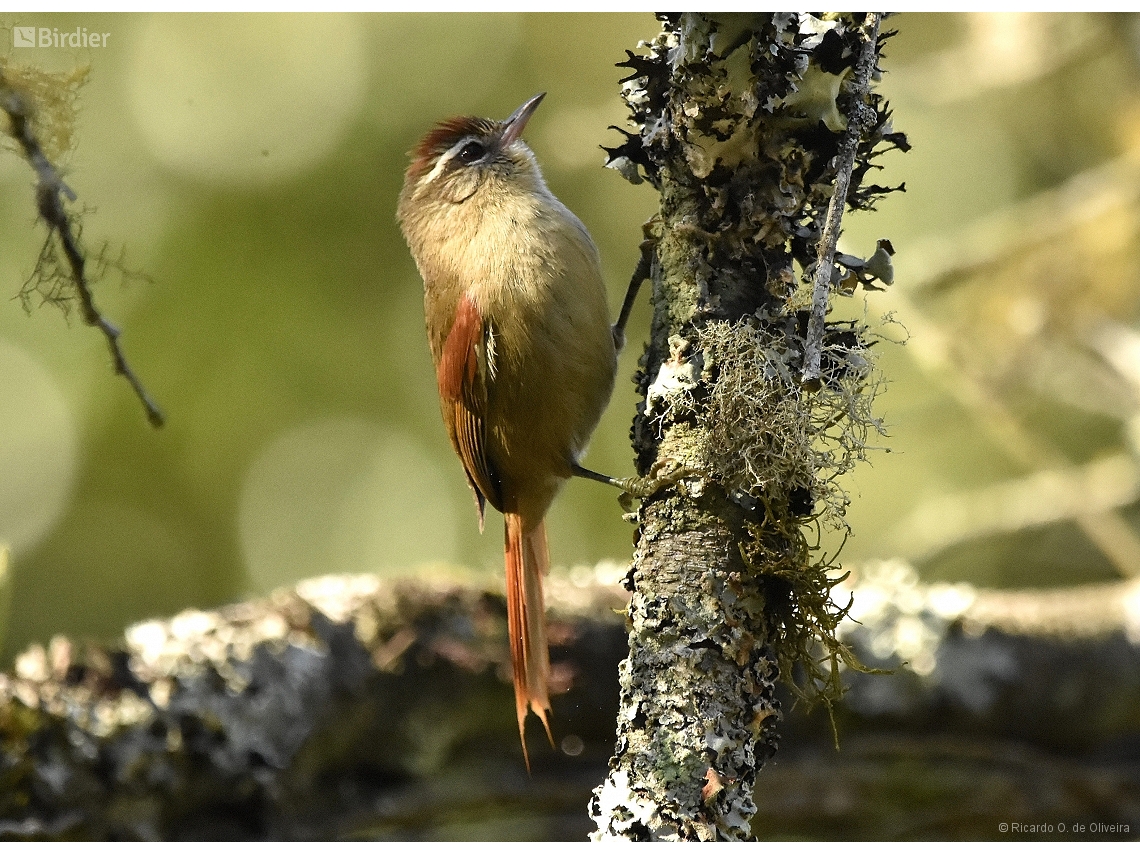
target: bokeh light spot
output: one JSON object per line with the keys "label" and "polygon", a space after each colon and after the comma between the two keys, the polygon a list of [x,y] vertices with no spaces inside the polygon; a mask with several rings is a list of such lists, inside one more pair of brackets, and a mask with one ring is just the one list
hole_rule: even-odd
{"label": "bokeh light spot", "polygon": [[71,495],[77,466],[77,435],[73,416],[60,389],[46,368],[22,349],[0,338],[0,398],[4,403],[0,416],[0,544],[8,544],[15,553],[29,550],[41,541],[62,514]]}
{"label": "bokeh light spot", "polygon": [[293,428],[270,443],[250,467],[243,486],[239,516],[241,542],[252,587],[261,592],[311,576],[339,573],[400,571],[422,562],[456,560],[458,516],[444,472],[419,442],[404,433],[355,418],[330,418]]}
{"label": "bokeh light spot", "polygon": [[315,15],[179,15],[150,17],[130,37],[133,59],[129,88],[131,111],[154,157],[171,169],[201,180],[224,184],[254,184],[278,181],[304,169],[328,154],[341,138],[363,102],[367,74],[364,43],[356,17]]}

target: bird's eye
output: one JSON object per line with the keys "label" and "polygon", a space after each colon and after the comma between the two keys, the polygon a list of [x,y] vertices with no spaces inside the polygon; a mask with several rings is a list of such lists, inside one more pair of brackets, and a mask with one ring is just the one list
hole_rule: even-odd
{"label": "bird's eye", "polygon": [[460,151],[457,156],[458,160],[465,165],[469,165],[481,159],[486,153],[486,149],[483,145],[476,141],[470,141]]}

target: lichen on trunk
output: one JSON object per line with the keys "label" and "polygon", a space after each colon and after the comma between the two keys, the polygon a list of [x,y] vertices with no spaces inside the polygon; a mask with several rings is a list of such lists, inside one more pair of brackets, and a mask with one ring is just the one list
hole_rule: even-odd
{"label": "lichen on trunk", "polygon": [[905,137],[892,131],[886,106],[867,86],[874,61],[857,68],[867,42],[878,59],[878,15],[722,14],[663,15],[664,28],[644,56],[629,52],[624,92],[636,130],[609,152],[612,165],[633,181],[649,180],[661,195],[661,212],[646,227],[654,246],[652,330],[637,379],[643,399],[632,429],[639,472],[663,478],[664,486],[637,509],[637,548],[630,574],[630,657],[623,663],[616,747],[609,774],[590,802],[598,838],[707,840],[749,838],[755,774],[777,748],[775,680],[800,664],[799,692],[829,699],[839,693],[838,662],[848,655],[833,633],[845,609],[831,600],[831,562],[817,550],[822,527],[844,528],[845,494],[836,479],[863,457],[868,434],[881,429],[870,408],[878,383],[869,349],[874,338],[861,323],[827,321],[819,338],[819,382],[802,383],[817,255],[831,268],[824,281],[848,293],[859,284],[870,287],[883,265],[818,251],[845,145],[855,153],[846,206],[867,209],[888,189],[864,181],[876,155],[906,146]]}

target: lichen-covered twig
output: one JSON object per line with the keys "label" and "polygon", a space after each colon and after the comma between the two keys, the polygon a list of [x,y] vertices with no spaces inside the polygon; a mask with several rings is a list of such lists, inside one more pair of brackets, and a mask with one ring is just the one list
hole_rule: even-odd
{"label": "lichen-covered twig", "polygon": [[100,329],[107,341],[115,371],[127,380],[145,409],[148,419],[153,426],[160,427],[165,423],[163,414],[127,361],[119,342],[120,330],[103,315],[95,305],[84,252],[80,242],[78,225],[66,210],[64,199],[74,202],[77,194],[63,181],[58,170],[46,154],[33,129],[32,119],[34,108],[27,96],[6,80],[4,69],[0,66],[0,108],[8,118],[8,133],[15,140],[37,176],[36,199],[38,213],[47,225],[49,232],[41,259],[54,256],[54,243],[57,239],[66,259],[69,278],[80,303],[84,323]]}
{"label": "lichen-covered twig", "polygon": [[842,217],[846,208],[848,190],[859,142],[866,127],[874,117],[873,111],[864,104],[877,58],[877,45],[882,13],[869,12],[864,23],[865,41],[855,72],[854,83],[851,94],[853,101],[846,129],[836,159],[837,163],[834,193],[829,204],[823,231],[819,241],[814,279],[812,305],[806,341],[805,363],[802,378],[805,387],[814,390],[820,387],[820,366],[825,322],[832,284],[832,272]]}

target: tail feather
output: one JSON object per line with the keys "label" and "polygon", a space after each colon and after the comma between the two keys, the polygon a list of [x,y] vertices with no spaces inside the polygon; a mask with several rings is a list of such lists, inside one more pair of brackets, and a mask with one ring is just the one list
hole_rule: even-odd
{"label": "tail feather", "polygon": [[532,710],[541,720],[552,747],[554,743],[547,716],[551,709],[548,694],[548,684],[550,672],[542,581],[549,567],[549,559],[544,522],[527,531],[520,516],[514,513],[505,513],[505,557],[507,584],[508,621],[518,724],[524,756],[529,771],[529,761],[525,738],[525,723],[528,712]]}

